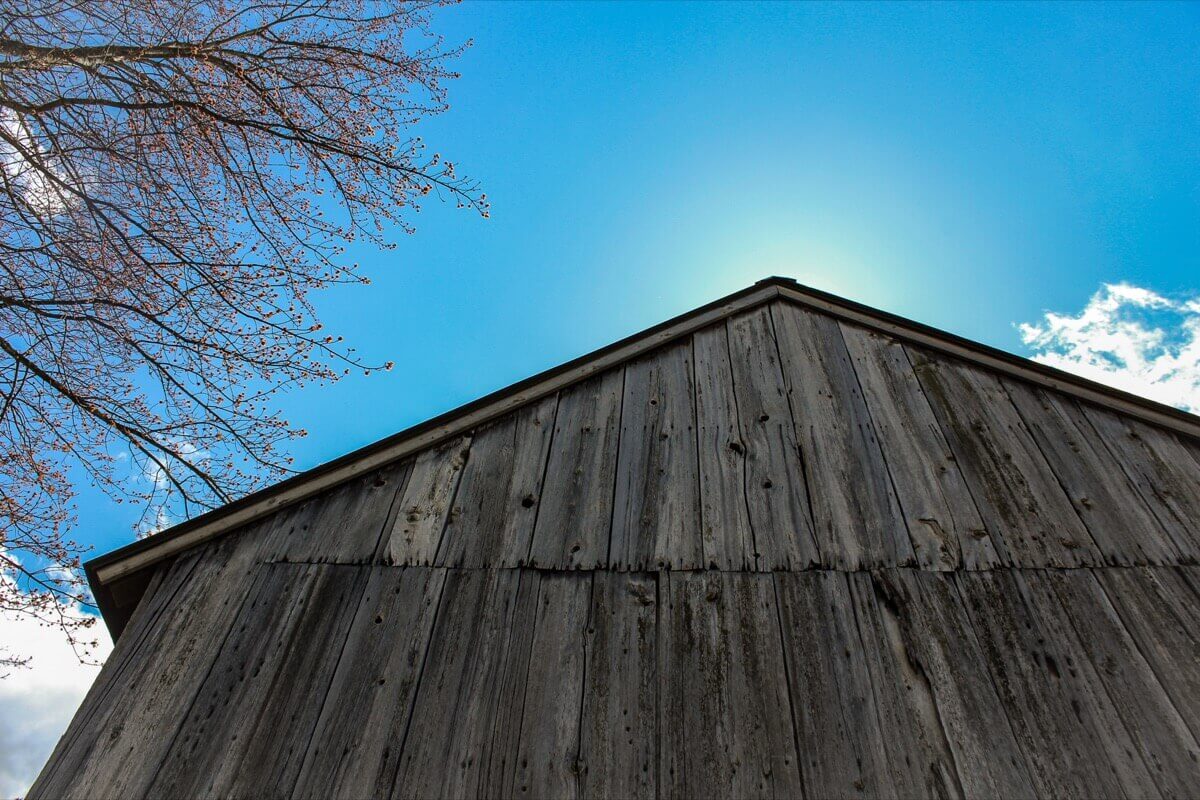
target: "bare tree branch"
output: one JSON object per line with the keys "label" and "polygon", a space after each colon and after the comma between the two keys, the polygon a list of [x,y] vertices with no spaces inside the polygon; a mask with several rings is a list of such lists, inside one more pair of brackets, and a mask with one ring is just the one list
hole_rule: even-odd
{"label": "bare tree branch", "polygon": [[139,503],[145,522],[173,519],[229,501],[283,475],[290,468],[283,445],[305,432],[292,429],[273,407],[276,394],[287,386],[335,380],[352,368],[370,369],[317,321],[308,295],[331,284],[366,280],[342,260],[348,243],[365,240],[389,248],[388,230],[410,231],[409,215],[431,193],[487,215],[486,197],[410,132],[419,119],[445,110],[446,65],[462,48],[447,48],[428,26],[434,3],[361,0],[267,0],[251,3],[204,0],[51,0],[35,3],[0,0],[0,609],[31,614],[77,635],[79,625],[63,610],[87,599],[78,567],[82,548],[66,537],[74,519],[69,471],[79,469],[114,499]]}

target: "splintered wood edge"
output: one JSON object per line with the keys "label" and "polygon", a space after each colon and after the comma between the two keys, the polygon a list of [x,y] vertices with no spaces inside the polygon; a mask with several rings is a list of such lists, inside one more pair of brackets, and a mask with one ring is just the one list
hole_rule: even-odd
{"label": "splintered wood edge", "polygon": [[495,400],[479,401],[444,415],[446,421],[429,428],[425,424],[337,460],[328,466],[318,468],[127,547],[135,550],[124,556],[121,548],[87,565],[95,590],[229,531],[262,518],[352,478],[418,452],[560,390],[726,318],[778,298],[785,299],[836,318],[911,343],[1114,410],[1185,435],[1200,438],[1200,418],[1183,412],[960,337],[805,287],[785,279],[769,279],[754,287],[602,350],[579,359],[576,367],[552,369],[542,380],[536,377],[495,393]]}

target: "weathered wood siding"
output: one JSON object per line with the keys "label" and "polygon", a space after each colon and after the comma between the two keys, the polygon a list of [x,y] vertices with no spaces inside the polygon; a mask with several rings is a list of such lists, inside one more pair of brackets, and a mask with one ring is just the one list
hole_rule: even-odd
{"label": "weathered wood siding", "polygon": [[29,797],[900,797],[1190,797],[1200,783],[1200,445],[1172,433],[780,301],[750,310],[247,528],[190,551],[160,570]]}

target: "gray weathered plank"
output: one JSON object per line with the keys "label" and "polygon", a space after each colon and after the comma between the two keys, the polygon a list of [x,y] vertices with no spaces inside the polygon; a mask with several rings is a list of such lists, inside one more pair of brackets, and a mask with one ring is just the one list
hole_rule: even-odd
{"label": "gray weathered plank", "polygon": [[659,732],[661,769],[660,796],[687,798],[705,796],[794,798],[802,795],[791,716],[781,711],[790,705],[771,575],[759,573],[672,572],[662,578],[669,582],[669,606],[661,610],[659,691],[663,709]]}
{"label": "gray weathered plank", "polygon": [[941,721],[933,687],[920,662],[911,660],[907,655],[899,622],[899,607],[886,587],[866,572],[846,573],[863,647],[863,656],[869,673],[881,728],[886,732],[884,742],[892,790],[884,793],[901,798],[929,797],[961,798],[965,796],[956,768],[954,755]]}
{"label": "gray weathered plank", "polygon": [[409,463],[399,463],[354,479],[305,502],[294,510],[285,510],[264,551],[264,559],[308,563],[369,563],[375,556],[399,490],[403,488],[410,471]]}
{"label": "gray weathered plank", "polygon": [[1200,606],[1189,586],[1180,579],[1180,574],[1196,568],[1181,567],[1156,569],[1113,569],[1095,570],[1109,600],[1115,607],[1124,625],[1194,735],[1200,740]]}
{"label": "gray weathered plank", "polygon": [[771,307],[792,413],[804,458],[815,524],[816,539],[825,567],[841,569],[912,564],[915,558],[905,523],[837,321],[781,302]]}
{"label": "gray weathered plank", "polygon": [[392,565],[431,565],[434,561],[470,447],[470,436],[462,436],[423,451],[415,458],[409,477],[399,499],[393,525],[381,546],[383,562]]}
{"label": "gray weathered plank", "polygon": [[[503,795],[493,774],[512,769],[512,764],[501,764],[499,758],[514,739],[519,711],[513,708],[512,693],[506,690],[506,673],[516,673],[523,684],[528,658],[528,632],[532,630],[536,595],[537,573],[520,569],[449,570],[414,704],[410,734],[405,742],[391,796],[399,798],[464,797]],[[525,656],[509,659],[509,650],[512,642],[525,642]],[[526,581],[533,591],[523,591]]]}
{"label": "gray weathered plank", "polygon": [[1182,563],[1194,564],[1200,562],[1200,465],[1174,435],[1150,425],[1083,403],[1084,413],[1146,501],[1165,531],[1182,554]]}
{"label": "gray weathered plank", "polygon": [[[1059,607],[1077,633],[1082,655],[1090,661],[1164,796],[1180,798],[1195,796],[1195,786],[1200,785],[1200,749],[1194,736],[1143,656],[1095,577],[1090,571],[1046,571],[1042,582],[1060,601]],[[1031,592],[1039,589],[1038,582],[1030,580]]]}
{"label": "gray weathered plank", "polygon": [[348,625],[363,593],[367,566],[267,564],[256,569],[258,581],[232,623],[232,629],[208,675],[204,678],[180,735],[176,737],[147,794],[166,797],[228,796],[239,797],[287,797],[294,785],[324,697],[345,642]]}
{"label": "gray weathered plank", "polygon": [[730,318],[727,322],[733,383],[745,452],[745,494],[757,548],[755,564],[762,570],[804,568],[821,563],[814,531],[800,447],[790,411],[787,386],[782,373],[770,311],[764,307]]}
{"label": "gray weathered plank", "polygon": [[895,635],[893,657],[906,663],[919,677],[933,702],[936,716],[954,756],[958,774],[966,797],[1033,797],[1036,793],[1025,758],[1015,739],[1007,715],[988,674],[987,665],[955,587],[952,574],[901,569],[880,571],[871,575],[880,610],[888,616]]}
{"label": "gray weathered plank", "polygon": [[624,375],[623,369],[614,369],[560,392],[553,434],[529,560],[531,564],[558,569],[593,568],[607,565],[613,501]]}
{"label": "gray weathered plank", "polygon": [[911,360],[968,483],[999,554],[1005,563],[1029,567],[1091,566],[1103,562],[1100,553],[997,377],[917,348],[908,347]]}
{"label": "gray weathered plank", "polygon": [[440,566],[489,567],[521,567],[528,558],[549,444],[554,425],[556,397],[551,396],[512,413],[475,433],[436,560]]}
{"label": "gray weathered plank", "polygon": [[169,631],[166,623],[177,610],[173,600],[196,569],[205,549],[199,548],[157,568],[156,574],[122,634],[54,750],[26,795],[30,798],[51,798],[65,796],[71,783],[77,776],[81,765],[97,744],[97,736],[105,721],[114,714],[133,687],[147,660],[158,649]]}
{"label": "gray weathered plank", "polygon": [[653,798],[657,789],[657,638],[656,625],[658,609],[657,584],[654,574],[595,572],[588,632],[580,748],[580,795],[586,797]]}
{"label": "gray weathered plank", "polygon": [[1181,554],[1168,534],[1164,531],[1145,501],[1072,399],[1020,382],[1005,380],[1003,384],[1080,517],[1085,523],[1106,563],[1114,565],[1157,564],[1177,564]]}
{"label": "gray weathered plank", "polygon": [[[339,566],[319,567],[304,610],[281,655],[275,679],[262,703],[263,708],[246,737],[245,752],[236,767],[231,766],[232,754],[228,753],[221,759],[213,794],[228,797],[288,797],[296,783],[333,677],[340,661],[353,616],[357,610],[367,584],[370,566]],[[243,704],[239,714],[248,714],[248,704]]]}
{"label": "gray weathered plank", "polygon": [[329,688],[321,702],[320,713],[293,794],[304,799],[382,797],[391,791],[405,737],[409,728],[414,697],[444,581],[445,570],[425,567],[374,567],[367,580],[364,596],[349,627],[348,639]]}
{"label": "gray weathered plank", "polygon": [[523,569],[518,577],[514,612],[504,645],[502,672],[496,698],[486,697],[484,703],[492,703],[490,727],[490,743],[485,736],[479,738],[484,743],[476,748],[482,755],[479,797],[512,797],[521,765],[519,759],[520,732],[525,707],[531,654],[543,573]]}
{"label": "gray weathered plank", "polygon": [[756,561],[757,550],[749,512],[745,439],[740,428],[726,326],[721,324],[696,332],[693,336],[701,513],[701,535],[704,563],[708,568],[727,569],[753,569]]}
{"label": "gray weathered plank", "polygon": [[61,798],[129,797],[144,796],[185,718],[198,689],[198,677],[208,672],[252,583],[256,536],[224,538],[206,547],[194,571],[171,601],[171,618],[161,621],[165,634],[131,679],[124,696],[106,719],[95,725],[97,746],[90,752]]}
{"label": "gray weathered plank", "polygon": [[867,403],[907,525],[919,566],[931,569],[989,569],[1000,561],[965,480],[900,341],[843,322],[839,325]]}
{"label": "gray weathered plank", "polygon": [[622,429],[617,468],[609,562],[615,568],[636,570],[669,566],[677,570],[703,567],[699,514],[698,463],[696,439],[691,346],[690,340],[664,348],[627,365],[622,406]]}
{"label": "gray weathered plank", "polygon": [[894,797],[895,788],[890,775],[863,646],[856,623],[846,573],[832,571],[775,574],[792,710],[805,797]]}
{"label": "gray weathered plank", "polygon": [[1036,606],[1017,571],[999,570],[959,574],[957,580],[993,681],[1007,711],[1015,735],[1024,752],[1041,797],[1142,797],[1156,795],[1156,786],[1121,724],[1104,706],[1096,709],[1093,694],[1079,684],[1079,674],[1071,657],[1070,642],[1043,626],[1040,617],[1045,610]]}
{"label": "gray weathered plank", "polygon": [[567,798],[583,796],[580,790],[580,736],[584,683],[586,633],[588,628],[592,581],[591,573],[547,573],[542,575],[537,605],[536,625],[530,655],[519,734],[518,761],[511,796]]}

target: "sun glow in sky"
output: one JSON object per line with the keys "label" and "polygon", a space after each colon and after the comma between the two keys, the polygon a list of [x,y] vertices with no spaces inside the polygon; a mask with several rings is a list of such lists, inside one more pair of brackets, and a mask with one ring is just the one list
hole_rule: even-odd
{"label": "sun glow in sky", "polygon": [[[1154,382],[1164,369],[1144,360],[1173,357],[1165,398],[1200,398],[1200,347],[1175,334],[1196,322],[1189,302],[1200,290],[1200,5],[610,4],[470,3],[438,12],[436,26],[451,45],[474,39],[450,88],[451,111],[416,131],[485,187],[492,204],[491,220],[432,203],[414,219],[419,230],[392,252],[353,251],[373,285],[338,288],[316,299],[327,326],[374,362],[396,361],[395,370],[291,394],[282,401],[289,420],[311,433],[294,447],[298,467],[313,466],[775,273],[1023,355],[1099,375],[1117,362],[1078,337],[1089,335],[1137,358],[1137,380]],[[129,541],[136,512],[83,487],[77,538],[103,553]],[[1111,308],[1111,284],[1154,292],[1180,315],[1120,327],[1138,307]],[[1022,339],[1023,323],[1047,333]]]}

